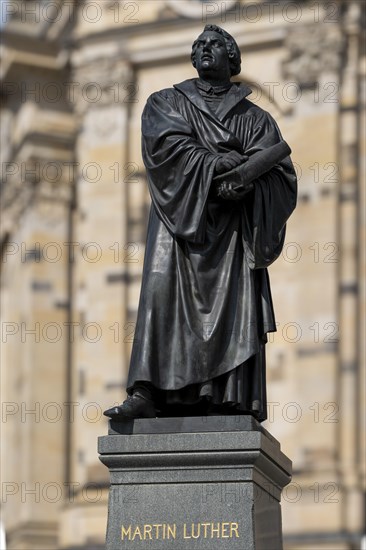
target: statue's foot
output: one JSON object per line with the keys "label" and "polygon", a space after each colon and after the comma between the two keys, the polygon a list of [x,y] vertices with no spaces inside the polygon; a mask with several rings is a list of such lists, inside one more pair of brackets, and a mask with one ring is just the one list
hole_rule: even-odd
{"label": "statue's foot", "polygon": [[156,418],[156,410],[153,401],[143,397],[137,393],[136,393],[131,396],[128,396],[127,398],[121,405],[112,407],[112,408],[105,410],[103,414],[111,419],[116,420],[123,418],[128,418],[132,419],[137,418]]}

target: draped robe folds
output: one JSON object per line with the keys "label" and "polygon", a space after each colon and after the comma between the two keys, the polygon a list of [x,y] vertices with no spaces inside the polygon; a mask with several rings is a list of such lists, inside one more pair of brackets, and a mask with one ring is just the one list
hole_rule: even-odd
{"label": "draped robe folds", "polygon": [[172,403],[188,403],[205,395],[218,403],[227,401],[242,410],[255,410],[260,421],[266,418],[264,344],[267,332],[276,331],[267,267],[280,255],[284,242],[286,222],[296,204],[296,176],[289,157],[255,182],[254,189],[240,201],[226,201],[215,198],[210,190],[218,157],[233,150],[249,156],[282,140],[277,124],[269,114],[245,98],[252,91],[244,84],[234,83],[215,112],[204,102],[193,79],[150,95],[142,115],[142,150],[152,202],[149,220],[140,300],[127,387],[130,394],[136,382],[149,382],[160,392],[157,406]]}

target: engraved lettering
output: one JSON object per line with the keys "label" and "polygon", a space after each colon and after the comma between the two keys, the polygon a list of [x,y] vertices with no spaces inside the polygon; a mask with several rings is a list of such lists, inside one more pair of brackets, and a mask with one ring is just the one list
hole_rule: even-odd
{"label": "engraved lettering", "polygon": [[176,524],[171,525],[169,524],[167,525],[168,535],[167,539],[174,538],[175,540],[176,536]]}
{"label": "engraved lettering", "polygon": [[138,535],[139,539],[140,540],[142,540],[143,539],[141,531],[139,527],[140,526],[136,526],[136,528],[135,529],[131,540],[135,540],[135,539]]}
{"label": "engraved lettering", "polygon": [[196,524],[196,533],[195,530],[195,524],[192,523],[192,529],[191,534],[192,532],[192,538],[197,539],[200,537],[200,525],[202,524]]}
{"label": "engraved lettering", "polygon": [[214,538],[214,534],[216,534],[216,538],[219,538],[220,536],[220,524],[218,523],[215,525],[217,525],[216,529],[214,526],[215,524],[213,522],[211,525],[211,538]]}
{"label": "engraved lettering", "polygon": [[238,523],[232,522],[230,524],[230,535],[231,539],[233,536],[232,534],[235,530],[236,538],[240,538],[239,537],[238,529],[239,527]]}
{"label": "engraved lettering", "polygon": [[229,522],[223,522],[222,525],[221,537],[224,538],[230,538],[230,534],[227,534],[227,529],[230,524]]}
{"label": "engraved lettering", "polygon": [[121,538],[123,541],[125,537],[128,537],[128,540],[131,540],[131,526],[130,524],[127,530],[122,524],[121,533]]}
{"label": "engraved lettering", "polygon": [[188,524],[184,523],[183,528],[183,538],[186,539],[191,538],[191,536],[189,535],[187,535],[187,525]]}
{"label": "engraved lettering", "polygon": [[145,524],[144,527],[144,535],[143,537],[145,541],[148,537],[149,540],[152,540],[152,526],[148,524]]}
{"label": "engraved lettering", "polygon": [[137,541],[138,540],[158,540],[175,539],[180,536],[184,539],[198,539],[202,538],[206,539],[234,538],[239,538],[239,523],[235,522],[203,522],[201,523],[185,523],[177,530],[177,524],[162,523],[134,525],[121,525],[121,540]]}
{"label": "engraved lettering", "polygon": [[211,524],[208,522],[207,523],[203,523],[201,524],[203,528],[204,538],[207,538],[208,536],[208,528]]}
{"label": "engraved lettering", "polygon": [[158,539],[159,539],[160,528],[162,527],[162,524],[154,524],[153,527],[155,527],[156,533],[155,538]]}

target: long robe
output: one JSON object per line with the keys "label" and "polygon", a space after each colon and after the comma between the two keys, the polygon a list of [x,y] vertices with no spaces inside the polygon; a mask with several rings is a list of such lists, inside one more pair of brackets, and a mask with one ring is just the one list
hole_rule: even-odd
{"label": "long robe", "polygon": [[267,268],[281,253],[285,236],[285,224],[296,204],[296,177],[290,158],[285,159],[264,176],[255,181],[254,190],[239,201],[216,199],[210,191],[217,161],[220,155],[234,150],[249,156],[282,140],[277,124],[269,114],[245,98],[252,91],[244,84],[234,83],[215,113],[204,101],[192,79],[150,95],[142,116],[142,150],[152,202],[149,220],[140,300],[127,387],[130,394],[136,382],[147,382],[160,391],[160,399],[170,402],[189,401],[193,393],[197,398],[206,395],[217,400],[241,403],[243,410],[255,408],[261,420],[266,417],[265,400],[264,344],[267,332],[276,330]]}

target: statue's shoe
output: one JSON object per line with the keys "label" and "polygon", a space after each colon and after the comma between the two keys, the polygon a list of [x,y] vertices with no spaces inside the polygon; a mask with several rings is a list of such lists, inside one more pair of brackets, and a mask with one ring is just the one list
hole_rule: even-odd
{"label": "statue's shoe", "polygon": [[145,398],[136,393],[131,396],[128,396],[127,398],[121,405],[112,407],[112,408],[105,410],[103,414],[111,419],[116,420],[123,418],[156,418],[156,410],[153,401]]}

